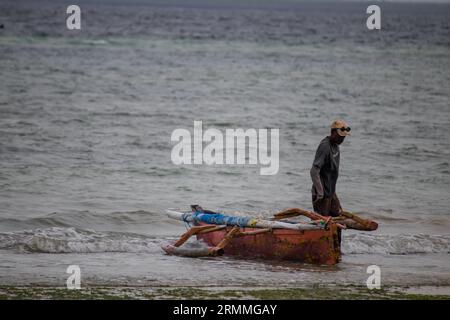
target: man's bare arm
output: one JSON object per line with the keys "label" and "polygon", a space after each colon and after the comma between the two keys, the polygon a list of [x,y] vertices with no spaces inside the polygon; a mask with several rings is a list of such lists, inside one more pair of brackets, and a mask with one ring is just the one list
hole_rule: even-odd
{"label": "man's bare arm", "polygon": [[310,171],[310,173],[314,188],[316,192],[316,199],[322,199],[324,195],[323,187],[321,182],[320,175],[320,169],[313,165]]}

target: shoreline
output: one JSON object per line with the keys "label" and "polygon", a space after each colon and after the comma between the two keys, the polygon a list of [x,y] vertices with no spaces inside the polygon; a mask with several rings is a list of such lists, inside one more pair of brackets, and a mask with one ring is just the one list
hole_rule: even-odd
{"label": "shoreline", "polygon": [[393,286],[370,290],[363,286],[350,285],[338,287],[332,286],[292,287],[274,288],[252,287],[145,287],[121,286],[117,287],[107,286],[92,286],[75,290],[69,290],[64,287],[26,286],[0,286],[0,300],[109,300],[202,300],[206,299],[211,300],[318,300],[450,300],[450,286],[425,286],[403,287]]}

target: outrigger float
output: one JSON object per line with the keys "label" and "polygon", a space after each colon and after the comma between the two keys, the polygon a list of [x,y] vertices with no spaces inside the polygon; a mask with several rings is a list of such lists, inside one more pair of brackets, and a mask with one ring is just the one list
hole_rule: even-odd
{"label": "outrigger float", "polygon": [[[338,217],[325,217],[316,213],[297,208],[288,209],[274,215],[271,220],[237,216],[230,216],[203,209],[197,205],[191,205],[192,212],[182,212],[167,210],[168,217],[194,225],[174,243],[163,245],[162,249],[168,254],[194,257],[209,256],[215,256],[226,254],[249,258],[259,258],[275,260],[293,260],[306,263],[334,265],[341,260],[340,239],[341,229],[352,229],[370,231],[375,230],[379,227],[376,222],[364,219],[345,211]],[[209,246],[203,249],[185,249],[181,247],[193,234]],[[311,220],[307,222],[297,222],[285,220],[296,216],[306,216]]]}

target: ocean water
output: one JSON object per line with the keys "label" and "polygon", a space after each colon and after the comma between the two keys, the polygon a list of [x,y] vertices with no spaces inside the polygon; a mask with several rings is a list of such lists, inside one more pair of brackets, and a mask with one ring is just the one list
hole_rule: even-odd
{"label": "ocean water", "polygon": [[[369,31],[365,26],[365,3],[239,2],[178,1],[164,2],[141,0],[122,5],[117,1],[79,2],[82,12],[82,31],[68,31],[65,27],[65,3],[58,1],[38,2],[0,2],[0,107],[0,285],[65,285],[67,265],[80,265],[83,285],[171,286],[198,285],[279,287],[283,286],[365,284],[367,265],[380,265],[383,284],[405,286],[450,285],[450,143],[448,137],[450,117],[450,4],[382,4],[382,31]],[[332,267],[285,262],[234,259],[230,257],[192,259],[164,255],[159,245],[175,240],[185,229],[184,225],[165,216],[166,208],[186,210],[194,203],[223,213],[267,217],[287,207],[311,208],[309,171],[318,142],[329,133],[329,125],[334,118],[346,118],[353,133],[341,146],[341,170],[337,190],[344,208],[380,222],[376,232],[344,232],[342,263]],[[199,165],[175,166],[171,160],[171,133],[179,127],[192,131],[194,120],[202,120],[204,128],[278,128],[280,132],[280,167],[277,175],[261,176],[258,165],[213,166]]]}

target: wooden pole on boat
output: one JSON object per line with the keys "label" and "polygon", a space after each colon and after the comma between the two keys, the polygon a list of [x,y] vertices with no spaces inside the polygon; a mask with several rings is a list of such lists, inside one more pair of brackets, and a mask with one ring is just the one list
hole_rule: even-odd
{"label": "wooden pole on boat", "polygon": [[238,226],[234,226],[224,237],[217,246],[214,247],[210,249],[210,251],[212,255],[215,255],[223,253],[223,250],[225,246],[229,244],[234,237],[240,232],[240,228]]}
{"label": "wooden pole on boat", "polygon": [[[369,231],[373,231],[378,228],[378,224],[374,221],[368,219],[364,219],[352,213],[346,211],[342,211],[341,216],[333,217],[333,222],[336,223],[339,228],[344,229],[349,228],[358,230]],[[327,221],[327,217],[321,215],[315,212],[305,210],[298,208],[290,208],[275,214],[274,217],[276,220],[298,216],[300,215],[305,216],[313,220],[320,220]],[[354,221],[344,220],[343,218],[347,218]]]}
{"label": "wooden pole on boat", "polygon": [[180,237],[173,245],[175,247],[179,247],[187,241],[191,236],[201,232],[206,233],[204,232],[209,230],[208,229],[216,228],[218,226],[212,225],[206,225],[202,226],[196,226],[192,227],[183,234]]}
{"label": "wooden pole on boat", "polygon": [[281,219],[293,217],[301,215],[309,218],[312,220],[324,220],[324,222],[327,218],[317,213],[310,211],[305,210],[298,208],[289,208],[273,215],[276,220]]}
{"label": "wooden pole on boat", "polygon": [[202,226],[196,226],[192,227],[182,235],[180,237],[173,245],[169,244],[163,245],[161,247],[167,254],[171,254],[184,256],[197,257],[211,255],[216,255],[220,253],[218,250],[213,252],[210,248],[195,250],[183,250],[179,247],[184,244],[191,236],[198,234],[202,234],[221,230],[227,227],[224,225],[204,225]]}
{"label": "wooden pole on boat", "polygon": [[352,213],[346,211],[342,211],[341,214],[341,215],[345,217],[353,220],[362,226],[363,226],[363,230],[369,231],[373,231],[377,229],[378,227],[378,223],[375,222],[375,221],[367,219],[364,219]]}

